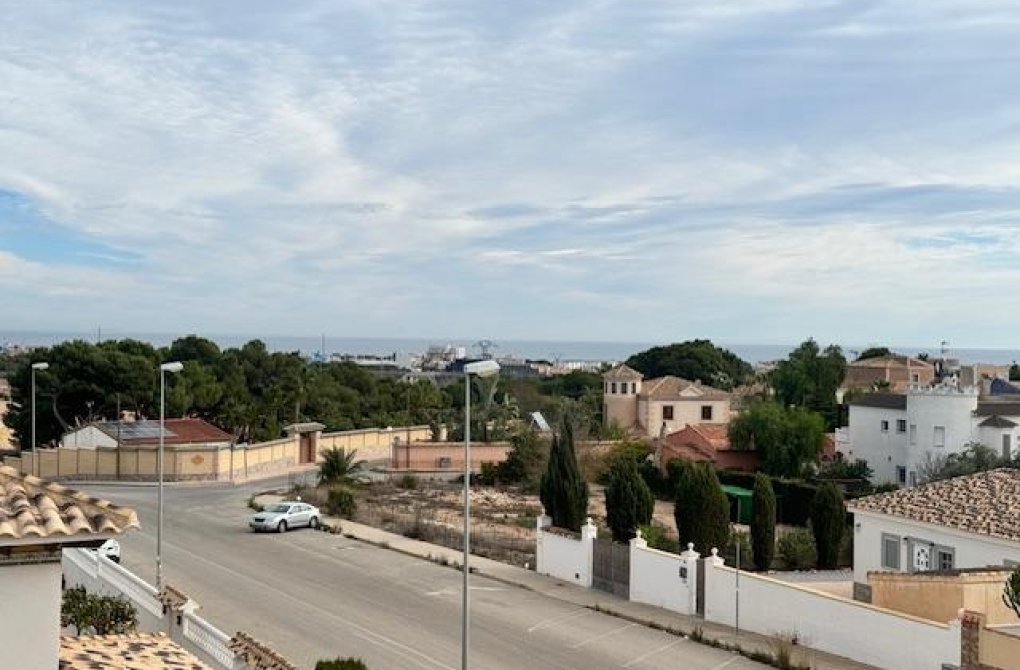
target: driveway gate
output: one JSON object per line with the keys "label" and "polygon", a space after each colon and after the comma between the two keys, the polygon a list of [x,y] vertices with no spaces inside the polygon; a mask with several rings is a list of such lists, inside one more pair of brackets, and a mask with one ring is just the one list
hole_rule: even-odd
{"label": "driveway gate", "polygon": [[630,545],[613,543],[609,538],[599,538],[594,541],[593,554],[593,584],[594,588],[625,598],[629,598],[630,556]]}

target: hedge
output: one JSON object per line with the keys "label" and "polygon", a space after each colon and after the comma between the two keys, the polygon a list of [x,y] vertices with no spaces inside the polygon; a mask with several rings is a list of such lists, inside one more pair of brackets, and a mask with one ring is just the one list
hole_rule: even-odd
{"label": "hedge", "polygon": [[[776,498],[776,517],[777,523],[788,525],[805,526],[809,523],[811,504],[818,489],[816,485],[803,482],[783,479],[773,477],[771,479]],[[755,473],[750,473],[734,471],[717,471],[721,484],[741,487],[753,491],[754,485]]]}

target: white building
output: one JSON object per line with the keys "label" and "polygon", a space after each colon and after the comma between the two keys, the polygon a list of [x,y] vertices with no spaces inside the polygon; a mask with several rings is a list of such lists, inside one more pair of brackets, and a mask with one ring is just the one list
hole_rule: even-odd
{"label": "white building", "polygon": [[865,460],[874,472],[874,482],[914,486],[921,480],[924,465],[931,459],[962,451],[971,443],[979,443],[991,448],[1008,458],[1014,455],[1020,430],[1020,402],[980,399],[976,389],[945,386],[913,388],[905,394],[877,393],[864,395],[849,401],[849,424],[837,438],[840,450],[848,460]]}
{"label": "white building", "polygon": [[868,573],[874,571],[916,572],[1001,565],[1012,566],[1020,565],[1020,470],[999,469],[858,499],[848,504],[848,510],[854,514],[854,579],[856,596],[869,601]]}

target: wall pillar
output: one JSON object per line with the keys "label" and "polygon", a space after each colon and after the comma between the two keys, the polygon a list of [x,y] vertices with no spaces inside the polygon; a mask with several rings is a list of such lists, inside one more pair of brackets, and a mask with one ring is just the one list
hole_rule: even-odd
{"label": "wall pillar", "polygon": [[593,583],[594,553],[594,543],[597,537],[597,529],[590,517],[588,517],[585,524],[581,528],[581,539],[587,568],[583,585],[587,588],[591,588]]}
{"label": "wall pillar", "polygon": [[983,670],[980,660],[980,640],[981,630],[984,626],[984,618],[981,614],[970,611],[964,611],[961,617],[961,670]]}

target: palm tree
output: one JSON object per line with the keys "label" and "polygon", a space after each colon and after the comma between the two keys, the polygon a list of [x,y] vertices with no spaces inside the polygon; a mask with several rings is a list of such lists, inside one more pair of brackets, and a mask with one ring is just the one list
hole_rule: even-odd
{"label": "palm tree", "polygon": [[323,460],[320,465],[319,484],[331,484],[351,481],[356,473],[364,466],[365,460],[356,460],[357,450],[353,449],[349,451],[345,448],[333,448],[320,451]]}

